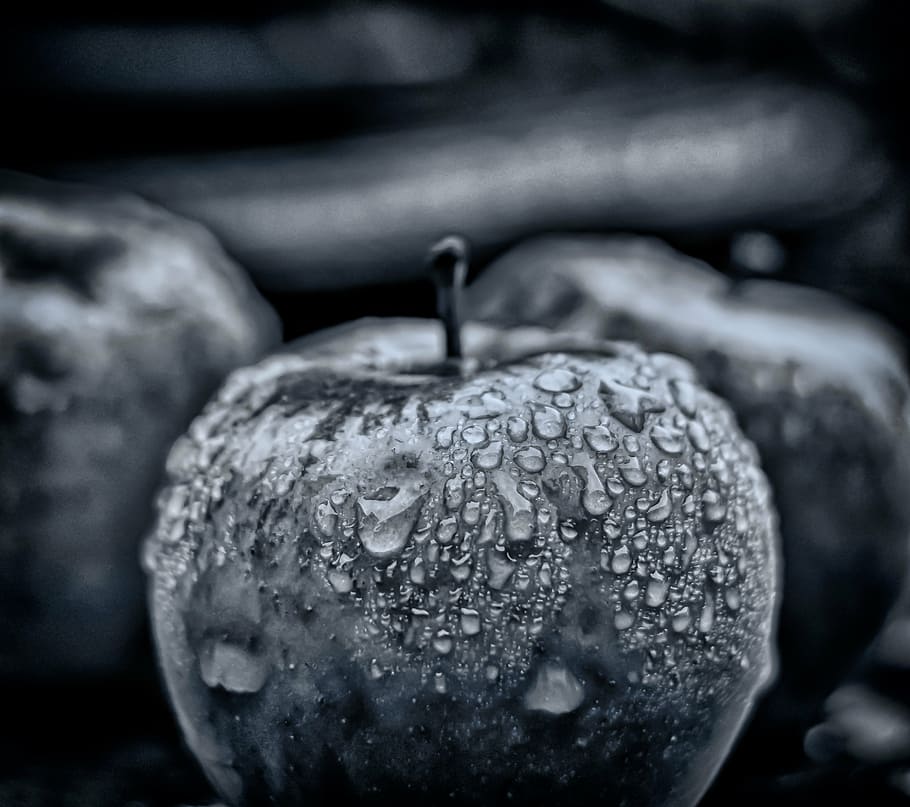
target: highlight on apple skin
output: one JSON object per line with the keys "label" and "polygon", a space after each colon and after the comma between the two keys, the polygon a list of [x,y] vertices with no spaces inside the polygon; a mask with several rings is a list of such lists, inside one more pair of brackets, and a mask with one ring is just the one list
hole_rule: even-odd
{"label": "highlight on apple skin", "polygon": [[254,366],[235,372],[172,450],[156,528],[144,550],[155,636],[164,677],[185,738],[223,798],[230,804],[384,802],[394,796],[463,803],[529,803],[543,791],[560,803],[589,803],[592,794],[618,804],[693,804],[708,785],[774,668],[773,640],[778,571],[776,517],[755,449],[741,434],[727,405],[697,384],[687,362],[634,347],[531,329],[464,328],[464,360],[435,365],[443,350],[443,329],[436,321],[359,321],[302,341]]}

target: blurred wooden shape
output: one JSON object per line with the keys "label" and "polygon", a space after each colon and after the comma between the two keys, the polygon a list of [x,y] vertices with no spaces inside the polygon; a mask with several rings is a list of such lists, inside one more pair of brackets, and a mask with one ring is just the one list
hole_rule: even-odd
{"label": "blurred wooden shape", "polygon": [[459,120],[396,132],[290,148],[63,166],[59,175],[133,190],[210,227],[264,288],[285,291],[314,291],[418,278],[427,246],[447,232],[467,235],[482,260],[523,237],[550,230],[606,230],[671,231],[797,228],[815,225],[867,202],[882,185],[889,167],[871,126],[852,104],[827,93],[774,78],[691,70],[683,76],[650,76],[607,90],[547,99],[503,101],[496,112],[461,113]]}

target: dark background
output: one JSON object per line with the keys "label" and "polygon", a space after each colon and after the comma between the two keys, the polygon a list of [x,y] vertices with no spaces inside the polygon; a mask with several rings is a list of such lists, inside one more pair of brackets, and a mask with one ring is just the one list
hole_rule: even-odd
{"label": "dark background", "polygon": [[[712,223],[708,214],[694,226],[667,228],[646,213],[619,222],[611,211],[584,223],[584,229],[654,232],[723,270],[750,271],[731,258],[731,242],[738,230],[770,229],[787,249],[781,276],[828,288],[881,312],[902,328],[910,276],[906,248],[907,133],[900,112],[907,94],[906,31],[898,3],[844,0],[831,3],[760,0],[744,3],[689,0],[681,3],[573,2],[468,2],[458,3],[257,3],[252,10],[214,14],[202,3],[142,2],[118,9],[92,2],[64,12],[42,4],[10,13],[0,33],[0,90],[4,99],[3,158],[4,167],[138,188],[181,211],[180,160],[224,154],[242,164],[250,153],[277,160],[288,148],[339,168],[345,181],[344,144],[369,135],[432,130],[457,139],[474,124],[559,115],[559,108],[600,90],[625,98],[604,110],[603,128],[622,127],[622,109],[640,95],[669,86],[681,94],[719,76],[728,88],[756,77],[835,94],[859,110],[889,164],[876,169],[883,186],[874,199],[806,227],[782,217]],[[308,294],[305,300],[264,286],[285,318],[289,336],[362,314],[428,313],[432,298],[420,278],[420,265],[400,266],[388,254],[345,277],[343,288],[327,289],[302,274],[290,286]],[[474,271],[510,245],[514,231],[480,245]],[[141,165],[150,158],[162,158],[160,175],[150,183]],[[256,261],[243,256],[246,267],[261,279]],[[810,143],[794,159],[813,159]],[[767,165],[767,171],[787,172],[788,165]],[[547,219],[520,232],[533,235]],[[229,173],[222,161],[214,175]],[[750,193],[747,175],[741,193]]]}

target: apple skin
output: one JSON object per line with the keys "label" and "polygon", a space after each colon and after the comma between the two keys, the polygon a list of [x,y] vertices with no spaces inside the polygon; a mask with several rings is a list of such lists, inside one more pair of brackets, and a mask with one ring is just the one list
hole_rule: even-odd
{"label": "apple skin", "polygon": [[646,354],[632,345],[558,336],[541,330],[505,332],[473,325],[463,331],[467,358],[458,373],[427,369],[443,349],[441,325],[428,320],[358,322],[301,342],[251,368],[236,371],[172,450],[156,529],[146,545],[153,627],[164,677],[186,740],[229,804],[379,802],[395,797],[464,803],[533,803],[543,789],[562,803],[589,803],[593,795],[616,804],[693,804],[708,785],[757,696],[772,675],[778,546],[774,510],[753,446],[742,437],[726,404],[694,383],[690,366],[672,356]]}
{"label": "apple skin", "polygon": [[33,681],[119,675],[132,667],[144,624],[143,577],[138,559],[141,538],[150,526],[168,448],[231,369],[256,359],[280,339],[277,319],[246,277],[202,227],[177,218],[134,197],[0,172],[0,612],[0,678]]}
{"label": "apple skin", "polygon": [[692,362],[706,386],[729,402],[743,431],[756,444],[779,510],[784,562],[784,582],[779,636],[780,676],[757,712],[750,734],[766,733],[761,754],[749,754],[748,766],[773,765],[777,752],[801,754],[801,737],[819,715],[821,704],[872,641],[897,597],[906,574],[910,517],[910,427],[910,394],[900,341],[881,320],[827,293],[770,280],[733,282],[708,266],[680,254],[656,240],[626,237],[564,237],[537,238],[517,247],[494,263],[466,292],[467,316],[511,326],[529,322],[593,337],[634,339],[650,350],[667,350]]}

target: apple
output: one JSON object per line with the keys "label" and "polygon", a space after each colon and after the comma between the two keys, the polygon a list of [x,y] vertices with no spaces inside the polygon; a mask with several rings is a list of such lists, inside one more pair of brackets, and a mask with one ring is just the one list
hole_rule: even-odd
{"label": "apple", "polygon": [[784,583],[779,640],[781,663],[779,680],[757,714],[755,727],[771,738],[761,755],[751,755],[752,767],[785,749],[801,755],[801,735],[813,722],[823,702],[874,637],[898,593],[905,574],[910,523],[910,444],[907,415],[910,394],[900,341],[880,320],[826,293],[770,280],[733,282],[703,264],[679,254],[654,239],[591,237],[545,237],[518,247],[489,268],[468,291],[465,303],[468,316],[513,325],[530,322],[601,337],[635,339],[648,349],[673,351],[691,361],[707,387],[728,401],[744,433],[756,444],[779,510],[784,554]]}
{"label": "apple", "polygon": [[687,362],[634,347],[535,329],[464,328],[462,357],[452,330],[429,320],[365,320],[303,340],[254,366],[235,372],[171,451],[156,527],[145,548],[153,626],[164,678],[186,740],[223,798],[230,804],[384,802],[392,797],[462,803],[535,802],[542,792],[559,803],[694,804],[711,780],[774,667],[773,638],[778,567],[775,514],[754,447],[741,434],[727,405],[697,384]]}
{"label": "apple", "polygon": [[230,369],[256,359],[279,338],[276,318],[240,270],[203,229],[130,196],[43,181],[17,174],[0,173],[0,611],[0,678],[33,680],[120,674],[127,666],[144,624],[143,576],[137,559],[141,536],[149,527],[167,450]]}

